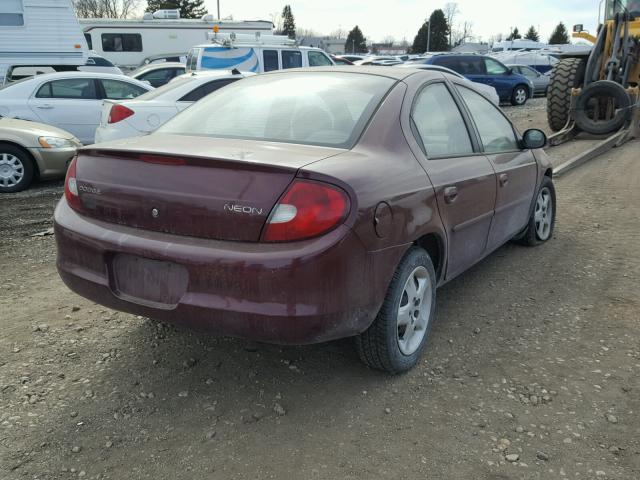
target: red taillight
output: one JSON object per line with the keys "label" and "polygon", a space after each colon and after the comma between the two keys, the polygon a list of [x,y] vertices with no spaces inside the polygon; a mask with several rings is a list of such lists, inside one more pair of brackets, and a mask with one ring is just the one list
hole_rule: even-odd
{"label": "red taillight", "polygon": [[65,181],[65,188],[64,192],[65,198],[69,206],[76,211],[80,211],[82,207],[79,194],[76,176],[77,162],[77,155],[72,160],[68,168]]}
{"label": "red taillight", "polygon": [[117,123],[133,115],[135,112],[129,108],[125,106],[118,104],[114,104],[111,109],[109,113],[108,123],[110,124]]}
{"label": "red taillight", "polygon": [[266,242],[280,242],[306,239],[328,232],[340,224],[347,216],[350,206],[349,198],[343,190],[332,185],[313,181],[301,180],[295,180],[273,209],[268,219],[261,239]]}

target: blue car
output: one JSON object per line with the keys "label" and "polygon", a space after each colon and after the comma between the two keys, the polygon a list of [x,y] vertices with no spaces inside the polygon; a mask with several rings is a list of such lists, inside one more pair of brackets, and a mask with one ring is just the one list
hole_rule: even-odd
{"label": "blue car", "polygon": [[514,106],[524,105],[528,99],[532,97],[535,89],[532,81],[524,76],[513,71],[494,58],[478,55],[437,54],[426,58],[419,63],[443,66],[455,71],[472,81],[489,85],[495,88],[502,102],[509,102]]}

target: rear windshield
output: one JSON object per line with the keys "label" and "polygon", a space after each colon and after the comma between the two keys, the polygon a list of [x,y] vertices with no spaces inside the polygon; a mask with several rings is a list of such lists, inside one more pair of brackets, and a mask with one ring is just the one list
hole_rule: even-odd
{"label": "rear windshield", "polygon": [[315,72],[288,73],[264,75],[244,79],[217,91],[175,117],[157,130],[156,134],[173,134],[248,139],[348,148],[352,147],[373,112],[395,81],[386,77],[353,73]]}
{"label": "rear windshield", "polygon": [[182,86],[187,83],[193,81],[194,77],[188,76],[181,76],[175,78],[168,83],[146,93],[136,98],[136,100],[153,100],[177,88]]}

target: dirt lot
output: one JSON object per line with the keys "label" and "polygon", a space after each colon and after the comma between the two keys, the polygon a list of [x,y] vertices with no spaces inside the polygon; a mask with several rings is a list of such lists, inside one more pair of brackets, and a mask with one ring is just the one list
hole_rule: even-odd
{"label": "dirt lot", "polygon": [[[391,378],[360,365],[349,340],[311,347],[285,348],[214,338],[172,328],[95,305],[69,292],[58,278],[54,267],[55,247],[53,236],[30,237],[51,227],[51,214],[61,191],[59,183],[41,185],[25,193],[0,196],[0,479],[207,479],[285,478],[324,479],[419,478],[446,479],[640,479],[640,258],[636,252],[640,241],[640,166],[637,141],[577,169],[557,180],[559,216],[554,240],[533,250],[509,244],[439,291],[436,322],[424,361],[408,375]],[[530,123],[523,109],[519,121]]]}

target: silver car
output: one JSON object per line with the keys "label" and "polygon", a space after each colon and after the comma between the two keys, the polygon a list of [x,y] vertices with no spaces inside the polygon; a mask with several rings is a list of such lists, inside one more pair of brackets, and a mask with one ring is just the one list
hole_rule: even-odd
{"label": "silver car", "polygon": [[541,73],[535,69],[527,65],[515,65],[506,65],[515,73],[523,75],[534,83],[534,95],[546,95],[550,80],[550,75]]}
{"label": "silver car", "polygon": [[55,127],[35,122],[4,118],[0,118],[0,193],[15,192],[26,189],[34,179],[42,179],[59,178],[65,175],[67,167],[81,143],[71,134]]}

